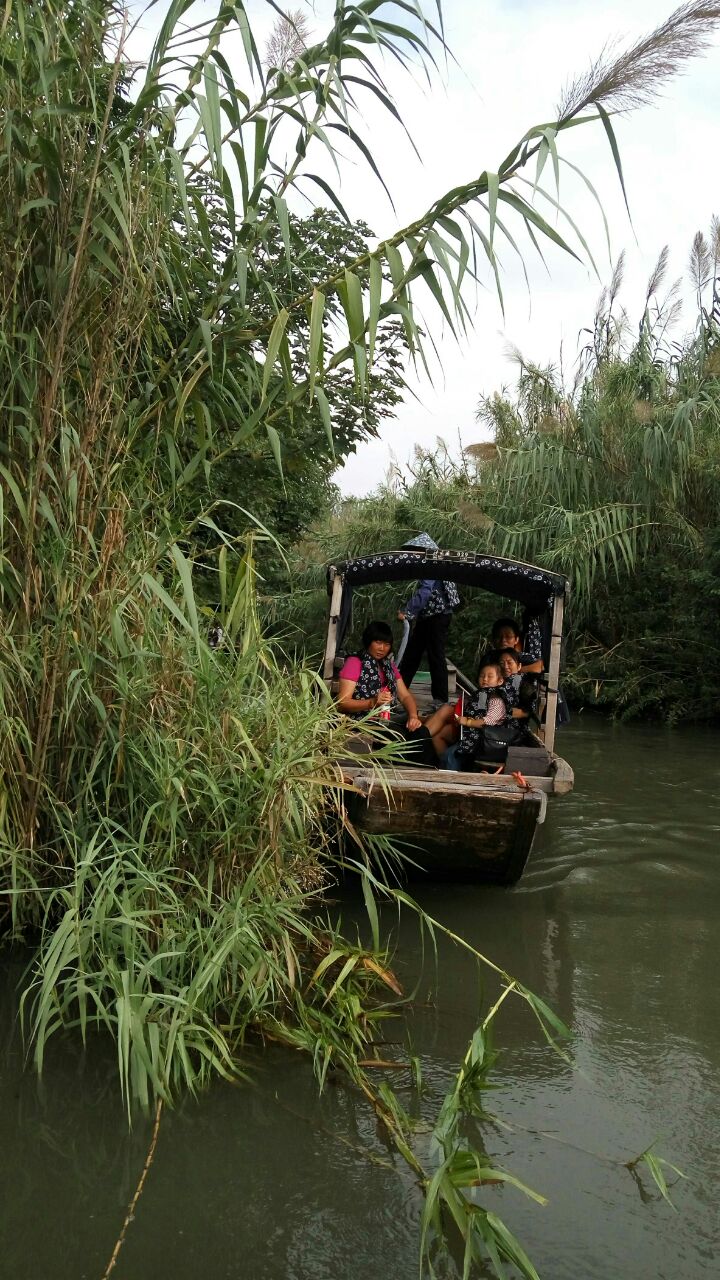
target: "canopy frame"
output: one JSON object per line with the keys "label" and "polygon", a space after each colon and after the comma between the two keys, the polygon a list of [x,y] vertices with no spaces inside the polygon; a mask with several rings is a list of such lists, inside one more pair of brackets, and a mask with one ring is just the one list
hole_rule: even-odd
{"label": "canopy frame", "polygon": [[545,640],[549,631],[548,678],[549,686],[545,741],[550,750],[554,737],[564,604],[569,595],[569,582],[565,576],[527,563],[489,554],[462,551],[401,549],[396,551],[380,552],[329,565],[327,571],[328,592],[330,596],[328,625],[322,676],[329,685],[333,677],[335,658],[349,622],[354,587],[375,583],[412,580],[427,578],[447,580],[484,590],[522,605],[526,614],[544,622]]}

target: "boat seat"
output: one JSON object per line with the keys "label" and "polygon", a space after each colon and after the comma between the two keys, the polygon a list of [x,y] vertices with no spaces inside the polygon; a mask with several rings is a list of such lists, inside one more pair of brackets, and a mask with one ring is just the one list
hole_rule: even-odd
{"label": "boat seat", "polygon": [[518,772],[528,776],[541,777],[551,776],[551,754],[541,745],[532,742],[509,747],[506,751],[499,749],[496,754],[474,760],[471,772],[500,772],[507,774]]}
{"label": "boat seat", "polygon": [[550,776],[552,771],[550,754],[545,747],[532,742],[521,745],[511,746],[508,750],[504,768],[505,773],[519,772],[527,776],[544,777]]}

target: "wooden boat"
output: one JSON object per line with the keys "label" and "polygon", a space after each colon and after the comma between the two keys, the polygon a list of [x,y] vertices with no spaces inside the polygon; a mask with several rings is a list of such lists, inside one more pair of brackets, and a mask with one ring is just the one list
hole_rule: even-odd
{"label": "wooden boat", "polygon": [[[472,552],[403,550],[360,557],[327,567],[329,610],[323,676],[333,695],[337,690],[337,674],[344,660],[343,643],[350,624],[354,589],[370,584],[440,578],[487,591],[523,606],[525,623],[534,617],[540,626],[546,675],[538,731],[524,747],[510,747],[501,772],[460,772],[407,766],[387,769],[383,780],[361,760],[363,747],[343,767],[345,779],[356,789],[348,797],[349,817],[360,832],[391,837],[407,854],[409,865],[435,877],[510,884],[520,877],[530,855],[537,827],[544,821],[548,796],[572,790],[573,770],[554,750],[564,605],[569,589],[566,577],[522,562]],[[475,686],[449,661],[449,698],[454,701],[460,688],[473,693]],[[411,684],[421,717],[429,707],[430,690],[421,673]]]}

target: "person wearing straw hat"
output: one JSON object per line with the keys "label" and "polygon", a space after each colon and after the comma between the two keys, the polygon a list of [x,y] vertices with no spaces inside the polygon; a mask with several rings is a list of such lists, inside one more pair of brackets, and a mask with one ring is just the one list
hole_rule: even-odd
{"label": "person wearing straw hat", "polygon": [[[409,687],[419,667],[422,657],[426,653],[431,678],[432,710],[436,709],[448,702],[448,679],[446,657],[446,642],[452,614],[461,603],[455,583],[438,579],[422,579],[418,584],[414,593],[397,614],[401,621],[414,621],[414,626],[399,666],[403,681]],[[402,550],[438,551],[437,545],[427,532],[422,532],[402,545]]]}

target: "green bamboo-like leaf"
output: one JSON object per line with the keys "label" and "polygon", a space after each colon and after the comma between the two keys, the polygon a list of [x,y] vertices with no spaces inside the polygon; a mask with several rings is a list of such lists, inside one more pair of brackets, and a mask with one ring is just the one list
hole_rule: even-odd
{"label": "green bamboo-like leaf", "polygon": [[372,255],[369,264],[369,289],[368,312],[368,366],[372,366],[374,356],[377,328],[380,311],[382,292],[382,267],[378,255]]}
{"label": "green bamboo-like leaf", "polygon": [[348,325],[349,335],[352,342],[358,342],[362,339],[365,329],[365,322],[363,310],[362,290],[358,276],[347,268],[344,273],[345,291],[345,299],[344,304]]}
{"label": "green bamboo-like leaf", "polygon": [[208,358],[208,366],[211,376],[213,372],[213,345],[212,332],[208,321],[201,317],[198,322],[198,325]]}
{"label": "green bamboo-like leaf", "polygon": [[280,197],[274,195],[273,202],[281,231],[285,253],[286,263],[290,279],[292,279],[291,240],[290,235],[289,216],[286,201]]}
{"label": "green bamboo-like leaf", "polygon": [[619,149],[609,115],[601,103],[597,102],[595,105],[604,128],[611,150],[621,187],[626,208],[631,225],[632,221]]}
{"label": "green bamboo-like leaf", "polygon": [[289,313],[285,307],[278,314],[274,322],[269,338],[262,380],[262,397],[265,398],[267,391],[270,377],[276,362],[289,318]]}
{"label": "green bamboo-like leaf", "polygon": [[270,424],[266,422],[266,430],[276,464],[281,480],[283,479],[282,455],[282,449],[279,435],[276,429]]}
{"label": "green bamboo-like leaf", "polygon": [[331,451],[333,458],[335,457],[335,451],[331,417],[330,405],[324,390],[320,385],[315,385],[315,395],[320,411],[322,421]]}
{"label": "green bamboo-like leaf", "polygon": [[144,574],[141,581],[147,586],[152,593],[157,596],[164,606],[175,618],[184,629],[194,636],[192,624],[186,616],[152,574]]}
{"label": "green bamboo-like leaf", "polygon": [[526,1280],[541,1280],[531,1261],[516,1238],[495,1214],[488,1212],[486,1216],[486,1220],[494,1235],[505,1257],[519,1269]]}
{"label": "green bamboo-like leaf", "polygon": [[380,951],[380,943],[379,920],[376,901],[369,882],[367,876],[361,874],[361,884],[366,910],[370,924],[374,950]]}
{"label": "green bamboo-like leaf", "polygon": [[497,214],[497,205],[499,193],[499,179],[498,174],[488,172],[486,175],[490,224],[489,229],[489,238],[491,246],[493,246]]}
{"label": "green bamboo-like leaf", "polygon": [[26,527],[28,523],[28,512],[26,502],[14,477],[5,465],[0,462],[0,475],[9,489],[14,499],[17,510],[22,521]]}
{"label": "green bamboo-like leaf", "polygon": [[324,179],[317,175],[312,173],[303,173],[303,179],[311,181],[317,185],[331,201],[334,206],[349,225],[350,223],[350,218],[337,193]]}
{"label": "green bamboo-like leaf", "polygon": [[395,293],[400,295],[406,276],[403,260],[399,250],[395,245],[389,244],[384,245],[384,251],[390,270]]}
{"label": "green bamboo-like leaf", "polygon": [[605,211],[599,196],[594,186],[588,178],[579,167],[568,161],[566,157],[560,157],[560,162],[577,174],[586,186],[596,203],[600,212],[603,222],[608,255],[608,260],[611,260],[611,246],[609,225]]}
{"label": "green bamboo-like leaf", "polygon": [[316,373],[321,360],[323,336],[323,321],[325,306],[325,296],[320,290],[313,288],[310,319],[310,331],[308,357],[309,361],[309,397],[312,402],[315,389],[315,383]]}
{"label": "green bamboo-like leaf", "polygon": [[533,224],[549,239],[563,249],[578,261],[580,260],[577,253],[572,249],[558,232],[549,224],[524,200],[515,193],[502,188],[499,193],[499,200],[504,202],[521,214],[525,221]]}
{"label": "green bamboo-like leaf", "polygon": [[221,107],[216,65],[209,60],[205,65],[203,71],[203,82],[205,90],[205,99],[199,98],[200,102],[206,109],[201,113],[208,143],[217,174],[222,176],[223,168]]}
{"label": "green bamboo-like leaf", "polygon": [[534,183],[535,190],[539,184],[549,153],[549,147],[547,139],[543,137],[540,143],[537,158],[536,169]]}
{"label": "green bamboo-like leaf", "polygon": [[[599,275],[594,259],[586,240],[576,224],[567,212],[550,194],[542,188],[535,188],[536,192],[551,204],[567,220],[578,239],[597,275]],[[525,178],[518,177],[518,181],[531,185]]]}

